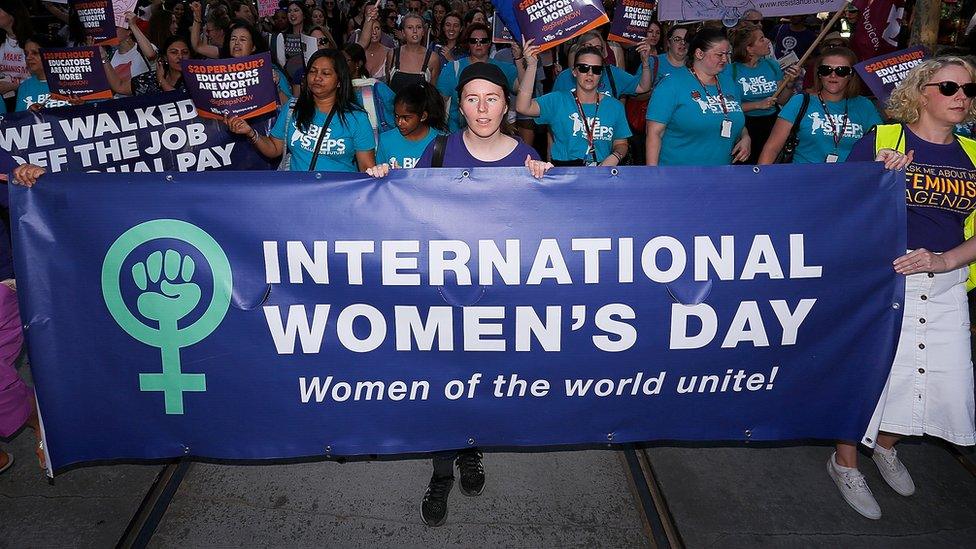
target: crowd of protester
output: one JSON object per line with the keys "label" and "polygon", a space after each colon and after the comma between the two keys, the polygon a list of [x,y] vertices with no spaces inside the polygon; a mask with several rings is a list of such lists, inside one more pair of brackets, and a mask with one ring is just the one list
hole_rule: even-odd
{"label": "crowd of protester", "polygon": [[[822,20],[800,16],[776,22],[751,9],[732,29],[711,21],[693,25],[649,23],[644,41],[627,47],[607,41],[608,25],[544,51],[530,40],[515,44],[493,42],[491,4],[482,0],[388,0],[382,5],[366,0],[291,0],[270,17],[260,18],[252,2],[235,0],[140,0],[118,31],[119,45],[102,49],[107,78],[116,97],[154,95],[185,88],[181,62],[189,58],[236,58],[270,51],[281,108],[272,124],[262,129],[235,115],[224,120],[228,131],[246,137],[257,155],[280,160],[281,170],[360,171],[381,179],[394,170],[422,167],[524,166],[537,179],[555,166],[708,165],[882,161],[888,169],[910,169],[913,162],[973,170],[976,150],[972,135],[976,72],[966,49],[945,52],[915,68],[882,109],[860,84],[853,68],[859,59],[845,37],[831,31],[803,66],[777,62],[814,44]],[[930,434],[964,446],[976,443],[968,319],[964,318],[968,265],[976,259],[976,244],[962,232],[968,212],[908,203],[908,253],[894,261],[894,269],[907,277],[905,320],[891,375],[867,434],[862,441],[840,441],[826,468],[846,501],[865,517],[879,518],[882,513],[857,466],[857,442],[873,448],[873,457],[889,486],[908,496],[915,487],[894,446],[900,437]],[[51,109],[79,104],[52,98],[41,67],[40,49],[90,44],[72,7],[59,3],[0,0],[0,106],[12,111]],[[31,395],[12,367],[21,341],[13,282],[0,286],[0,436],[8,436],[26,424],[38,428]],[[479,495],[486,482],[481,452],[470,450],[437,454],[421,510],[425,524],[443,525],[457,466],[464,495]],[[0,173],[13,172],[14,182],[31,186],[43,177],[44,168],[17,164],[0,152]],[[316,51],[285,51],[286,36],[309,35]],[[0,279],[13,279],[12,264],[0,261]],[[0,234],[1,257],[10,258],[7,237]],[[0,451],[0,473],[14,458]],[[325,136],[345,146],[322,149]]]}

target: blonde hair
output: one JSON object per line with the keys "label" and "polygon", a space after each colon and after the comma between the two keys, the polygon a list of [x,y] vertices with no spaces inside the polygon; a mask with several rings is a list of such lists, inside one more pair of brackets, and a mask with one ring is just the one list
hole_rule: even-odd
{"label": "blonde hair", "polygon": [[[914,123],[919,119],[922,109],[921,99],[923,86],[928,83],[936,72],[947,66],[960,66],[966,69],[972,82],[976,82],[976,69],[967,61],[963,58],[954,56],[941,56],[923,62],[911,69],[905,79],[900,82],[889,98],[886,109],[886,114],[891,118],[897,121],[907,123]],[[976,101],[972,101],[965,122],[969,123],[976,120]]]}
{"label": "blonde hair", "polygon": [[[733,28],[730,33],[730,40],[733,52],[732,55],[732,61],[742,63],[748,62],[750,57],[748,48],[759,40],[765,37],[761,27],[751,23],[742,23]],[[760,37],[759,39],[754,38],[755,33],[759,33]]]}

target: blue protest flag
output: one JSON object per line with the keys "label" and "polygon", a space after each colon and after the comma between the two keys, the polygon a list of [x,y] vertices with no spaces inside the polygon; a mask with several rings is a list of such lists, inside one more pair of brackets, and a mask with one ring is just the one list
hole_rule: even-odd
{"label": "blue protest flag", "polygon": [[509,30],[514,38],[521,44],[522,38],[521,31],[515,13],[515,4],[514,0],[490,0],[495,10],[495,16],[500,17],[502,21]]}

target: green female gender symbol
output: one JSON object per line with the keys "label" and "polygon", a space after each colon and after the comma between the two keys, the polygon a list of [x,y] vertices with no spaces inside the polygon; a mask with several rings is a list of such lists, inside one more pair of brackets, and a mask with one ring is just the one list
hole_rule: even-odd
{"label": "green female gender symbol", "polygon": [[[121,235],[108,250],[102,268],[102,289],[107,308],[120,327],[136,340],[161,350],[163,370],[162,374],[140,373],[140,391],[163,391],[167,414],[183,414],[183,391],[201,392],[206,390],[204,374],[183,374],[180,365],[179,349],[199,342],[211,334],[220,324],[228,310],[233,283],[229,261],[221,248],[211,236],[195,225],[180,220],[162,219],[145,222],[133,227]],[[157,239],[180,240],[198,249],[209,263],[213,281],[213,295],[210,303],[201,317],[189,326],[178,329],[176,316],[159,320],[159,328],[151,327],[136,318],[122,299],[120,279],[124,261],[137,247]],[[181,256],[170,250],[165,257],[167,261],[173,255],[177,261],[176,270],[171,269],[173,262],[166,266],[167,278],[179,276],[178,262]],[[186,258],[182,273],[187,283],[194,270],[192,260]],[[146,270],[132,269],[137,283],[144,290]],[[163,256],[158,251],[151,254],[147,264]],[[160,265],[157,260],[155,274],[158,279]],[[199,289],[193,299],[199,300]],[[186,312],[196,306],[194,301]],[[165,303],[168,295],[160,298]]]}

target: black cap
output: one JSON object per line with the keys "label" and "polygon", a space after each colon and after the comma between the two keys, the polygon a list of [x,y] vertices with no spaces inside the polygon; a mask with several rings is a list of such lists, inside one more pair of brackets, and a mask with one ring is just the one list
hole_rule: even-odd
{"label": "black cap", "polygon": [[504,96],[508,97],[510,93],[507,77],[499,67],[490,63],[484,62],[477,62],[471,64],[464,68],[461,72],[456,90],[459,95],[466,84],[471,81],[481,79],[495,84],[503,88]]}

